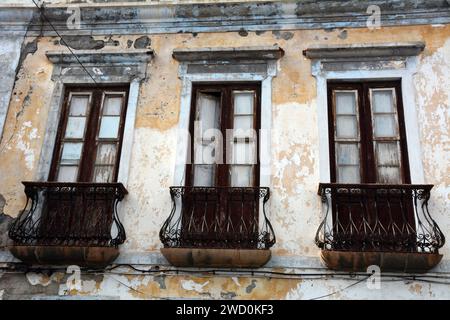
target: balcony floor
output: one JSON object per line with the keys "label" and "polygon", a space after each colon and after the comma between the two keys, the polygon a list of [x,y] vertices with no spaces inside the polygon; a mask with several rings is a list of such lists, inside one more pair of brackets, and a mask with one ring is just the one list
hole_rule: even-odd
{"label": "balcony floor", "polygon": [[173,265],[179,267],[212,267],[235,268],[256,268],[261,267],[269,261],[271,256],[271,251],[268,249],[230,249],[186,248],[161,248],[161,252],[168,261]]}
{"label": "balcony floor", "polygon": [[436,253],[423,253],[413,252],[409,253],[405,252],[366,252],[344,251],[339,251],[321,250],[321,256],[322,260],[327,267],[333,270],[359,272],[366,272],[368,267],[372,265],[379,266],[382,272],[394,272],[417,273],[425,273],[438,265],[444,255]]}
{"label": "balcony floor", "polygon": [[12,245],[9,249],[14,256],[29,265],[76,265],[84,267],[100,268],[111,264],[119,255],[119,249],[114,247],[78,246],[54,246],[24,245]]}

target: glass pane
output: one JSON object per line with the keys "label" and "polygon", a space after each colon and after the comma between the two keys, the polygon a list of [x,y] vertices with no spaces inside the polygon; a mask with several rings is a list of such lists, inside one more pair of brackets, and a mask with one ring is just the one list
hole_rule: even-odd
{"label": "glass pane", "polygon": [[336,118],[336,132],[337,138],[358,138],[357,120],[356,116],[339,116],[339,114]]}
{"label": "glass pane", "polygon": [[216,156],[215,147],[215,143],[206,143],[204,144],[200,143],[196,143],[194,147],[194,163],[197,164],[213,164],[217,162],[216,159],[220,159],[218,154]]}
{"label": "glass pane", "polygon": [[400,164],[398,145],[396,141],[392,143],[377,143],[376,146],[376,150],[377,164],[381,166],[383,165],[392,166],[399,166]]}
{"label": "glass pane", "polygon": [[338,168],[338,183],[360,183],[360,170],[359,166],[342,166]]}
{"label": "glass pane", "polygon": [[400,184],[401,182],[400,168],[398,167],[378,167],[378,183],[395,184]]}
{"label": "glass pane", "polygon": [[59,169],[57,180],[59,182],[76,182],[77,180],[78,167],[76,166],[60,166]]}
{"label": "glass pane", "polygon": [[355,143],[354,144],[350,144],[346,143],[347,144],[338,143],[337,146],[337,164],[339,165],[343,164],[348,165],[359,165],[360,161],[359,156],[359,144]]}
{"label": "glass pane", "polygon": [[198,102],[197,100],[196,121],[201,121],[202,133],[203,136],[203,132],[209,129],[214,129],[219,128],[219,123],[220,119],[219,117],[220,95],[218,94],[215,95],[211,94],[199,93]]}
{"label": "glass pane", "polygon": [[81,157],[81,155],[83,143],[70,143],[66,142],[65,144],[64,142],[63,149],[61,159],[61,164],[78,164],[78,162]]}
{"label": "glass pane", "polygon": [[74,116],[85,116],[87,113],[87,108],[89,100],[89,96],[83,96],[74,95],[71,99],[71,103],[69,115]]}
{"label": "glass pane", "polygon": [[94,182],[99,182],[103,183],[112,182],[113,180],[113,175],[114,167],[112,166],[96,166],[94,172]]}
{"label": "glass pane", "polygon": [[[233,137],[232,141],[238,141],[236,140],[242,141],[246,141],[248,142],[257,140],[258,134],[258,132],[254,129],[232,129],[232,137]],[[228,135],[228,131],[227,129],[227,133]]]}
{"label": "glass pane", "polygon": [[232,166],[231,169],[231,187],[249,187],[253,186],[253,173],[252,175],[253,167],[251,166]]}
{"label": "glass pane", "polygon": [[105,100],[105,104],[103,110],[103,115],[116,115],[120,116],[121,112],[122,101],[123,97],[111,96],[106,96]]}
{"label": "glass pane", "polygon": [[116,152],[116,145],[114,144],[100,144],[98,148],[96,159],[96,164],[109,164],[113,165],[115,164]]}
{"label": "glass pane", "polygon": [[393,90],[371,90],[372,94],[372,100],[373,98],[372,104],[373,112],[376,113],[389,113],[394,112],[393,97]]}
{"label": "glass pane", "polygon": [[252,142],[253,143],[241,142],[237,142],[233,143],[233,148],[232,163],[235,164],[256,164],[256,155],[255,157],[256,151],[255,153],[256,146],[255,148],[256,143]]}
{"label": "glass pane", "polygon": [[356,114],[356,91],[354,92],[342,92],[336,91],[335,93],[336,105],[336,114]]}
{"label": "glass pane", "polygon": [[234,119],[234,129],[252,129],[253,127],[253,116],[235,116]]}
{"label": "glass pane", "polygon": [[99,136],[99,138],[116,138],[118,137],[118,133],[120,121],[120,117],[116,116],[103,116],[101,122]]}
{"label": "glass pane", "polygon": [[66,138],[83,138],[84,136],[85,125],[86,119],[85,117],[69,117],[68,120],[65,135]]}
{"label": "glass pane", "polygon": [[374,131],[375,137],[395,137],[397,136],[397,132],[395,114],[385,114],[381,115],[374,115]]}
{"label": "glass pane", "polygon": [[214,186],[215,165],[195,165],[194,168],[194,186]]}
{"label": "glass pane", "polygon": [[254,94],[253,92],[242,92],[234,91],[234,114],[253,114],[253,110]]}

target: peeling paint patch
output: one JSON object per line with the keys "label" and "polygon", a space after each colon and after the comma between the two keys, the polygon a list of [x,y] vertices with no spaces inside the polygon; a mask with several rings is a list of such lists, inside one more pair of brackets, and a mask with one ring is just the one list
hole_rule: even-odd
{"label": "peeling paint patch", "polygon": [[[11,241],[8,235],[8,231],[13,221],[13,218],[5,214],[3,214],[2,197],[0,194],[0,250],[8,245]],[[0,274],[0,279],[2,275],[3,274]],[[3,204],[5,203],[4,201]]]}
{"label": "peeling paint patch", "polygon": [[221,297],[224,299],[232,299],[236,297],[237,296],[236,293],[232,292],[221,292]]}
{"label": "peeling paint patch", "polygon": [[[99,289],[100,285],[103,280],[103,276],[97,276],[93,278],[95,279],[89,280],[81,280],[81,281],[78,287],[74,286],[72,287],[68,287],[68,283],[64,282],[60,282],[59,291],[58,289],[58,294],[63,296],[66,295],[86,295],[91,294],[95,295]],[[70,278],[66,279],[69,280]]]}
{"label": "peeling paint patch", "polygon": [[419,294],[419,296],[422,292],[422,286],[419,284],[414,284],[409,287],[409,291],[412,293]]}
{"label": "peeling paint patch", "polygon": [[204,282],[206,283],[201,284],[194,282],[196,281],[190,280],[182,280],[181,283],[182,288],[185,290],[190,291],[194,291],[200,293],[204,292],[203,291],[203,288],[210,282],[208,281]]}
{"label": "peeling paint patch", "polygon": [[275,37],[277,39],[289,40],[293,38],[294,37],[294,33],[292,32],[287,32],[289,31],[284,32],[276,31],[272,31],[272,33]]}
{"label": "peeling paint patch", "polygon": [[31,141],[38,138],[37,129],[32,127],[31,121],[26,121],[28,122],[24,122],[19,132],[17,141],[16,146],[17,149],[23,152],[25,163],[26,168],[31,171],[33,167],[35,160],[35,149],[31,145]]}
{"label": "peeling paint patch", "polygon": [[17,65],[16,74],[16,76],[18,71],[22,65],[23,62],[29,54],[34,54],[37,50],[37,48],[38,38],[36,38],[30,42],[26,43],[22,48],[20,55],[19,61]]}
{"label": "peeling paint patch", "polygon": [[301,291],[301,282],[299,282],[296,288],[293,288],[289,291],[284,299],[289,300],[300,300],[302,299],[304,295]]}
{"label": "peeling paint patch", "polygon": [[156,276],[154,277],[154,281],[158,283],[160,287],[160,289],[166,289],[165,278],[167,277],[164,275],[160,276]]}
{"label": "peeling paint patch", "polygon": [[151,45],[151,39],[147,36],[142,36],[138,38],[137,38],[134,43],[134,48],[137,49],[144,49]]}
{"label": "peeling paint patch", "polygon": [[338,38],[343,40],[347,39],[348,35],[348,34],[347,30],[344,30],[340,32],[338,36]]}
{"label": "peeling paint patch", "polygon": [[52,281],[52,277],[50,277],[41,273],[28,272],[30,273],[26,273],[26,277],[29,283],[33,286],[39,285],[44,286],[48,286]]}
{"label": "peeling paint patch", "polygon": [[246,287],[246,293],[249,294],[256,288],[256,280],[252,280],[251,284]]}
{"label": "peeling paint patch", "polygon": [[[4,213],[3,212],[3,209],[6,203],[6,201],[2,194],[0,194],[0,214]],[[1,218],[0,221],[1,223]]]}
{"label": "peeling paint patch", "polygon": [[92,49],[97,50],[101,49],[105,46],[105,42],[102,40],[95,40],[92,36],[74,35],[76,36],[67,35],[65,36],[64,36],[63,40],[67,45],[73,49],[80,50],[85,50]]}
{"label": "peeling paint patch", "polygon": [[248,35],[248,31],[247,31],[243,28],[241,28],[238,33],[241,37],[247,37]]}
{"label": "peeling paint patch", "polygon": [[85,280],[87,281],[82,281],[82,290],[86,292],[90,292],[94,291],[97,287],[97,282],[94,280]]}

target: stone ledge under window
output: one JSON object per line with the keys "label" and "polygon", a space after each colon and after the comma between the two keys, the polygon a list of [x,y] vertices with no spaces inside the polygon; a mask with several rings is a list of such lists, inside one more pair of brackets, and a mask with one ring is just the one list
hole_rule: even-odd
{"label": "stone ledge under window", "polygon": [[365,252],[343,251],[339,251],[321,250],[321,257],[324,264],[330,269],[338,271],[366,272],[368,267],[372,265],[379,266],[382,272],[394,272],[417,273],[425,273],[437,266],[442,259],[443,255],[436,253],[429,253],[383,252]]}
{"label": "stone ledge under window", "polygon": [[228,249],[186,248],[161,248],[161,252],[166,259],[173,265],[177,267],[212,267],[235,268],[256,268],[261,267],[269,261],[271,256],[271,251],[268,249],[264,250],[258,249]]}
{"label": "stone ledge under window", "polygon": [[173,58],[181,62],[184,61],[220,60],[275,60],[281,58],[284,54],[283,49],[278,46],[268,46],[258,47],[246,47],[226,48],[222,47],[212,48],[199,48],[175,49],[172,54]]}
{"label": "stone ledge under window", "polygon": [[324,60],[331,59],[335,60],[340,59],[380,58],[416,56],[424,50],[425,46],[424,42],[411,42],[409,43],[392,43],[370,44],[357,44],[337,46],[322,46],[309,48],[303,51],[304,56],[310,59],[320,59]]}

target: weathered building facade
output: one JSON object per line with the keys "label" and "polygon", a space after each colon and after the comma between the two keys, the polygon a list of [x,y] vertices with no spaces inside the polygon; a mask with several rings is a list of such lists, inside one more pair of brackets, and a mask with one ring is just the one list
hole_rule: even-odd
{"label": "weathered building facade", "polygon": [[[41,3],[23,0],[0,3],[0,134],[0,299],[47,299],[51,298],[142,299],[449,299],[450,245],[444,241],[450,230],[449,202],[450,6],[449,1],[251,1],[81,1],[57,0]],[[381,283],[367,274],[379,266]]]}

